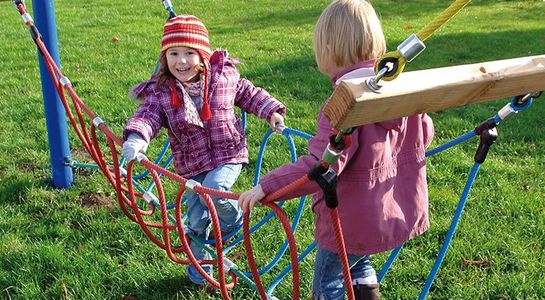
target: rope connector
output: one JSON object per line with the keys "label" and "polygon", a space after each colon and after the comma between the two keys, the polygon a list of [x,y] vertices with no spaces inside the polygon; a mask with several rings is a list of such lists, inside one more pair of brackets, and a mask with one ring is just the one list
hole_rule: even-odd
{"label": "rope connector", "polygon": [[518,113],[518,111],[513,108],[513,103],[507,103],[503,108],[498,111],[498,116],[500,119],[501,120],[505,120],[514,114]]}
{"label": "rope connector", "polygon": [[65,76],[64,76],[59,79],[60,84],[64,87],[62,88],[66,88],[67,85],[71,85],[71,83],[69,79]]}
{"label": "rope connector", "polygon": [[170,0],[164,0],[162,1],[165,8],[169,14],[169,19],[176,17],[176,13],[175,13]]}
{"label": "rope connector", "polygon": [[225,267],[225,272],[230,272],[232,270],[237,270],[238,268],[238,266],[232,261],[227,258],[224,258],[223,263],[224,269]]}
{"label": "rope connector", "polygon": [[480,142],[475,154],[474,159],[475,162],[481,164],[484,162],[491,146],[496,140],[498,136],[497,130],[496,128],[497,124],[493,117],[481,123],[478,127],[476,127],[474,131],[476,135],[480,136]]}
{"label": "rope connector", "polygon": [[102,124],[104,124],[104,121],[99,117],[95,117],[93,120],[93,124],[95,127],[99,127]]}
{"label": "rope connector", "polygon": [[338,132],[334,129],[331,136],[330,135],[329,143],[324,151],[322,155],[322,161],[330,165],[334,164],[339,158],[344,150],[350,147],[351,143],[351,134],[355,128],[350,128],[343,131]]}
{"label": "rope connector", "polygon": [[283,125],[278,124],[280,123],[276,123],[274,128],[273,131],[281,134],[283,133],[286,127]]}
{"label": "rope connector", "polygon": [[526,109],[532,105],[533,99],[538,97],[541,95],[541,91],[536,93],[529,93],[524,95],[514,96],[511,101],[511,102],[506,105],[499,111],[497,115],[500,120],[505,120],[515,114]]}
{"label": "rope connector", "polygon": [[127,170],[123,167],[122,168],[120,165],[119,170],[121,176],[126,178],[128,174]]}
{"label": "rope connector", "polygon": [[65,158],[63,161],[65,166],[67,166],[72,168],[76,167],[75,166],[78,162],[75,160],[73,160],[69,158]]}
{"label": "rope connector", "polygon": [[376,76],[365,81],[365,83],[369,90],[375,93],[379,93],[382,86],[377,83],[381,80],[389,81],[394,79],[403,71],[405,64],[411,61],[422,52],[426,48],[424,44],[416,34],[412,34],[398,46],[396,51],[389,52],[383,55],[375,64],[375,68]]}
{"label": "rope connector", "polygon": [[322,155],[322,160],[328,163],[328,164],[332,164],[338,160],[342,153],[342,151],[337,151],[337,150],[333,148],[331,144],[328,144],[325,150]]}
{"label": "rope connector", "polygon": [[185,187],[192,191],[195,191],[195,187],[198,186],[200,187],[201,185],[200,183],[192,179],[190,179],[186,182],[185,186],[187,186]]}
{"label": "rope connector", "polygon": [[480,142],[475,154],[474,159],[475,162],[481,164],[485,161],[486,158],[490,148],[495,142],[498,136],[497,130],[495,127],[481,132],[480,137]]}
{"label": "rope connector", "polygon": [[425,45],[419,38],[416,34],[411,34],[408,38],[399,45],[398,45],[397,49],[401,55],[405,58],[407,62],[410,62],[423,51],[424,51],[426,47]]}
{"label": "rope connector", "polygon": [[146,202],[151,203],[159,203],[159,199],[152,193],[149,191],[147,191],[142,195]]}
{"label": "rope connector", "polygon": [[336,188],[337,184],[337,175],[335,171],[329,167],[327,163],[323,161],[320,161],[310,170],[307,176],[311,180],[315,180],[322,190],[324,194],[325,201],[328,208],[333,209],[338,206],[338,201]]}

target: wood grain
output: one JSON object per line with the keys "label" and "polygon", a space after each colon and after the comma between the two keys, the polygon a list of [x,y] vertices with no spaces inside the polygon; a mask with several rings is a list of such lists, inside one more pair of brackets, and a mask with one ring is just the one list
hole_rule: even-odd
{"label": "wood grain", "polygon": [[541,91],[545,90],[545,55],[533,56],[471,64],[423,70],[403,73],[396,79],[388,82],[381,81],[382,88],[380,94],[374,93],[367,88],[364,82],[367,78],[360,78],[341,81],[324,107],[324,113],[335,129],[345,129],[362,125],[411,115],[424,112],[433,112],[455,107]]}

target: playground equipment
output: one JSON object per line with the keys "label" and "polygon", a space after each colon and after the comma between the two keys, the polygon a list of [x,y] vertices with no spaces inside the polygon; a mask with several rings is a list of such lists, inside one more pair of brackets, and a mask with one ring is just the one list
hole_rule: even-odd
{"label": "playground equipment", "polygon": [[[208,189],[168,171],[168,163],[160,166],[150,161],[142,154],[137,161],[148,170],[142,174],[133,176],[134,162],[129,162],[124,168],[124,161],[118,159],[118,148],[123,142],[111,132],[102,120],[93,113],[77,95],[68,79],[61,73],[54,58],[48,51],[37,28],[22,1],[14,1],[26,24],[30,27],[33,38],[40,51],[54,87],[73,127],[87,151],[116,190],[119,206],[128,218],[139,224],[150,240],[165,251],[168,257],[177,263],[194,265],[205,275],[200,265],[204,263],[216,264],[218,271],[218,280],[208,277],[210,284],[220,289],[223,297],[230,300],[228,290],[234,287],[239,279],[258,291],[262,299],[272,299],[275,286],[288,272],[292,272],[293,299],[299,299],[299,280],[298,263],[315,247],[313,243],[298,256],[293,232],[296,228],[298,216],[291,225],[281,207],[273,201],[281,196],[283,191],[268,196],[264,202],[273,212],[252,228],[249,227],[249,214],[244,217],[243,238],[236,238],[224,247],[224,242],[235,235],[221,237],[218,219],[210,199],[210,194],[235,199],[239,196]],[[406,81],[408,87],[417,74],[413,72],[399,78],[395,83],[379,85],[380,79],[391,80],[398,76],[402,65],[418,54],[418,50],[403,50],[418,48],[419,41],[403,43],[399,53],[413,53],[406,56],[388,54],[377,63],[377,78],[343,82],[333,95],[328,107],[330,121],[340,130],[339,139],[350,132],[351,127],[419,112],[435,111],[470,103],[518,95],[494,116],[461,137],[428,152],[427,156],[436,154],[478,135],[480,139],[474,164],[463,192],[445,242],[419,298],[425,298],[434,279],[454,234],[473,182],[480,166],[485,160],[487,153],[497,137],[495,127],[510,116],[529,107],[545,86],[544,56],[455,67],[451,69],[420,71],[426,79],[431,74],[437,78],[444,72],[475,73],[475,67],[482,74],[482,78],[472,77],[467,81],[456,79],[448,83],[430,83],[429,89],[405,90],[405,94],[396,92],[395,84]],[[193,242],[210,245],[216,249],[206,248],[214,257],[213,261],[197,262],[188,249],[189,238],[183,227],[183,194],[186,189],[192,189],[203,197],[211,211],[214,227],[214,241],[201,241],[189,236]],[[258,270],[252,254],[251,234],[275,215],[279,218],[287,237],[277,257],[262,270]],[[283,256],[286,250],[290,250],[291,265],[282,271],[266,292],[259,276],[271,269],[278,257]],[[244,242],[252,273],[244,273],[226,256],[236,243]],[[174,200],[168,204],[160,175],[178,183],[179,187]],[[97,129],[106,136],[111,153],[112,162],[106,162],[97,141]],[[293,161],[296,156],[291,135],[309,139],[310,135],[286,127],[282,133],[289,141]],[[396,256],[401,251],[401,246],[394,249],[379,275],[379,282],[383,279]],[[453,95],[445,92],[455,86],[467,92],[474,88],[480,92],[469,98],[464,93]],[[418,94],[419,90],[426,94],[417,96],[414,101],[408,104],[417,111],[410,111],[400,99],[409,95]],[[148,175],[152,178],[149,189],[138,188],[138,180]],[[426,104],[437,96],[443,96],[448,99],[434,106]],[[273,131],[265,134],[260,152],[259,167],[266,143]],[[521,69],[532,70],[531,74],[518,72],[514,66],[522,61],[526,62]],[[377,116],[368,112],[382,106],[391,108]],[[152,222],[149,217],[159,210],[161,222]],[[291,188],[310,180],[309,176],[295,182],[287,188]],[[164,0],[165,7],[172,17],[174,13],[170,4]],[[465,5],[470,1],[455,1],[458,10]],[[65,89],[72,100],[72,108],[65,97]],[[84,118],[90,119],[92,123],[89,131]],[[355,298],[349,287],[347,291],[349,299]],[[155,228],[162,233],[158,236],[150,230]],[[433,87],[441,87],[442,94],[433,94],[438,91]],[[522,80],[525,84],[514,84],[515,80]],[[150,204],[149,209],[142,209],[143,204]],[[304,199],[301,199],[300,210],[304,207]],[[226,275],[231,276],[231,282],[227,282]],[[255,185],[260,172],[256,172]],[[169,145],[164,146],[163,156]],[[151,192],[152,187],[156,189],[156,194]],[[426,82],[417,80],[418,85]],[[174,242],[170,234],[176,237]]]}

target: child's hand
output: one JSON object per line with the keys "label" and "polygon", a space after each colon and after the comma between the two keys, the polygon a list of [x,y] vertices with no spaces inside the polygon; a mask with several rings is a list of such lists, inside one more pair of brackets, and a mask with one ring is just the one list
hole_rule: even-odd
{"label": "child's hand", "polygon": [[276,112],[274,112],[271,117],[269,121],[269,124],[272,130],[279,132],[285,127],[284,124],[284,117],[280,114]]}
{"label": "child's hand", "polygon": [[122,156],[129,161],[135,160],[139,152],[143,153],[147,150],[148,144],[139,134],[135,133],[130,133],[127,139],[123,144],[122,152]]}
{"label": "child's hand", "polygon": [[265,194],[262,189],[261,185],[258,184],[258,185],[251,189],[242,193],[239,198],[238,201],[240,206],[245,213],[251,211],[253,208],[255,203],[265,197]]}

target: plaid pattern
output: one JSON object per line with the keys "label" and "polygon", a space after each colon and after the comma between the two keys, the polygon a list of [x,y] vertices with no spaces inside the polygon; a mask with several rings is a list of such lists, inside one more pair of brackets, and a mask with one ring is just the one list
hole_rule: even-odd
{"label": "plaid pattern", "polygon": [[170,100],[170,87],[166,85],[158,85],[153,79],[139,84],[131,92],[144,100],[133,117],[129,121],[124,131],[125,140],[130,132],[137,132],[147,141],[156,136],[162,127],[167,128],[174,160],[174,166],[178,174],[188,178],[213,169],[218,166],[229,163],[248,163],[248,152],[245,135],[240,118],[235,114],[234,106],[268,121],[274,112],[285,113],[285,106],[262,89],[254,86],[248,79],[241,78],[235,66],[236,60],[229,58],[226,51],[216,51],[211,55],[210,90],[210,106],[213,113],[211,119],[203,123],[198,116],[198,112],[192,100],[181,84],[177,84],[176,89],[184,104],[179,107],[173,107]]}

